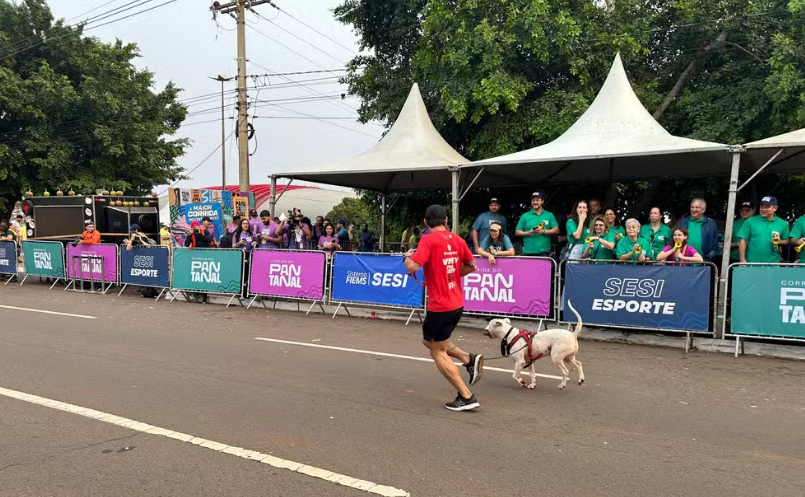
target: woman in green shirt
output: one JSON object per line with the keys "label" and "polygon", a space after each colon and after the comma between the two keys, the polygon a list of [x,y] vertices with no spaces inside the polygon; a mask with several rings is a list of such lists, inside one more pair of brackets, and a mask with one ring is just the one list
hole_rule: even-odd
{"label": "woman in green shirt", "polygon": [[588,237],[587,220],[587,216],[588,206],[585,200],[580,200],[575,203],[571,214],[566,222],[567,238],[567,259],[581,259],[584,248],[584,240]]}
{"label": "woman in green shirt", "polygon": [[658,207],[652,207],[649,216],[650,223],[641,227],[640,236],[648,240],[650,244],[647,255],[651,259],[656,260],[657,255],[661,253],[665,247],[671,243],[673,235],[671,229],[662,222],[662,213]]}
{"label": "woman in green shirt", "polygon": [[639,236],[641,225],[636,219],[631,218],[626,221],[626,235],[617,243],[616,254],[619,260],[626,260],[643,262],[650,259],[645,253],[650,247],[650,242],[646,239]]}
{"label": "woman in green shirt", "polygon": [[607,232],[607,226],[603,217],[599,215],[594,218],[592,225],[593,231],[585,241],[586,245],[585,249],[583,253],[583,258],[587,258],[595,260],[611,260],[615,259],[613,252],[615,248],[615,243],[612,235]]}
{"label": "woman in green shirt", "polygon": [[605,211],[604,218],[608,225],[608,232],[613,235],[616,242],[626,235],[624,227],[619,225],[615,212],[612,208],[607,208]]}

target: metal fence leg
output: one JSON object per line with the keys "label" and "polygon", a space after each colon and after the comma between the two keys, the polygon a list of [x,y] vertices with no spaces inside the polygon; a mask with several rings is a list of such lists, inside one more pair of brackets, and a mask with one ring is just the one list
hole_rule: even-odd
{"label": "metal fence leg", "polygon": [[159,300],[167,290],[166,288],[162,288],[158,296],[156,297],[155,302]]}
{"label": "metal fence leg", "polygon": [[538,324],[537,333],[539,333],[540,332],[543,325],[544,319],[540,319]]}
{"label": "metal fence leg", "polygon": [[690,332],[686,332],[685,351],[686,355],[689,351],[692,344],[692,337]]}
{"label": "metal fence leg", "polygon": [[339,303],[334,314],[333,313],[332,319],[336,319],[335,318],[338,312],[342,305],[343,304]]}
{"label": "metal fence leg", "polygon": [[20,286],[26,281],[29,275],[26,272],[26,274],[20,283]]}
{"label": "metal fence leg", "polygon": [[740,343],[741,338],[738,336],[736,336],[735,354],[735,358],[738,358],[739,355]]}
{"label": "metal fence leg", "polygon": [[307,309],[306,315],[310,315],[309,314],[316,305],[320,303],[318,301],[314,301],[313,303],[308,310]]}
{"label": "metal fence leg", "polygon": [[226,306],[226,308],[228,308],[237,295],[232,295],[232,296]]}
{"label": "metal fence leg", "polygon": [[406,325],[407,327],[410,322],[415,313],[417,312],[415,308],[410,314],[406,322]]}
{"label": "metal fence leg", "polygon": [[247,306],[246,307],[248,310],[251,306],[255,301],[258,297],[256,294],[251,300]]}
{"label": "metal fence leg", "polygon": [[172,294],[170,301],[171,302],[173,302],[175,300],[179,293],[182,293],[178,291],[177,292]]}
{"label": "metal fence leg", "polygon": [[119,293],[118,292],[118,297],[120,297],[125,290],[127,288],[128,284],[124,284]]}

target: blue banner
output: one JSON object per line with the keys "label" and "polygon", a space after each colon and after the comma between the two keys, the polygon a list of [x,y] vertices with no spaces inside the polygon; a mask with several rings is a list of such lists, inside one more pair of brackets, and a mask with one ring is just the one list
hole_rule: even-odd
{"label": "blue banner", "polygon": [[205,203],[194,203],[182,204],[180,207],[180,214],[184,219],[187,225],[191,225],[193,221],[197,221],[201,224],[203,217],[209,217],[214,230],[213,233],[215,240],[220,240],[225,228],[223,210],[221,203],[215,202],[207,202]]}
{"label": "blue banner", "polygon": [[[413,308],[423,307],[424,287],[412,276],[408,275],[400,255],[365,255],[336,252],[334,256],[332,284],[332,299],[336,301],[346,301],[373,304],[389,305]],[[416,274],[419,281],[423,281],[423,274],[421,270]]]}
{"label": "blue banner", "polygon": [[575,317],[566,305],[566,300],[570,300],[585,324],[623,326],[643,328],[707,332],[711,309],[710,290],[712,275],[710,266],[681,266],[614,264],[567,264],[565,270],[565,285],[563,301],[563,315],[566,322],[575,322]]}
{"label": "blue banner", "polygon": [[17,258],[16,243],[12,241],[0,241],[0,274],[17,274]]}
{"label": "blue banner", "polygon": [[162,287],[166,288],[170,286],[169,271],[169,249],[165,247],[135,247],[131,250],[127,250],[122,246],[120,253],[120,272],[121,283],[149,287]]}

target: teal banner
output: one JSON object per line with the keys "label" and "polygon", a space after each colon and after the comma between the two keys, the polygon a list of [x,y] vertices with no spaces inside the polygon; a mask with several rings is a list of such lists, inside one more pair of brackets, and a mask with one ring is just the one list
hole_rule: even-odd
{"label": "teal banner", "polygon": [[731,314],[731,330],[732,334],[797,338],[805,338],[805,265],[791,265],[789,266],[735,266],[732,271]]}
{"label": "teal banner", "polygon": [[63,245],[58,242],[27,240],[22,241],[25,274],[29,275],[54,278],[64,278],[65,272],[63,250]]}
{"label": "teal banner", "polygon": [[191,291],[210,293],[226,293],[235,294],[241,292],[243,269],[243,252],[238,250],[175,248],[173,254],[173,288]]}

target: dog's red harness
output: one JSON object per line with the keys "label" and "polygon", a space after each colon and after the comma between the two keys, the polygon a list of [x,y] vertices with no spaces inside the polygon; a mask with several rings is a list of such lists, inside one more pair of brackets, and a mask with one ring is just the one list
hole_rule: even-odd
{"label": "dog's red harness", "polygon": [[532,353],[533,337],[538,333],[522,330],[509,341],[508,338],[509,334],[515,327],[511,327],[503,338],[501,345],[501,353],[504,357],[509,356],[515,343],[521,338],[525,340],[526,344],[523,348],[527,348],[527,357],[529,362],[526,366],[531,364],[545,355],[541,352],[535,356]]}

